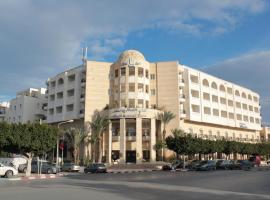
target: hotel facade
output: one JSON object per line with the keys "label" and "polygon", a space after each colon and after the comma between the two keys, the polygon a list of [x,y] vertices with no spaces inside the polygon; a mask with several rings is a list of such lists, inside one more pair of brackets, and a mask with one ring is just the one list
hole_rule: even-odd
{"label": "hotel facade", "polygon": [[[261,123],[259,95],[251,90],[185,66],[176,61],[166,62],[148,62],[141,53],[135,50],[128,50],[123,52],[115,63],[87,61],[82,65],[59,74],[47,80],[47,116],[46,123],[55,124],[72,119],[73,123],[63,124],[63,126],[75,126],[84,128],[86,123],[91,121],[96,112],[100,111],[110,119],[108,134],[104,134],[103,155],[110,164],[114,159],[122,163],[131,162],[155,162],[157,158],[157,153],[154,147],[157,141],[161,139],[163,125],[158,117],[164,110],[173,112],[176,116],[166,127],[167,136],[172,129],[178,128],[198,137],[212,139],[224,139],[246,142],[260,142]],[[86,145],[84,155],[90,154],[90,147]],[[165,157],[170,157],[173,153],[165,150]]]}

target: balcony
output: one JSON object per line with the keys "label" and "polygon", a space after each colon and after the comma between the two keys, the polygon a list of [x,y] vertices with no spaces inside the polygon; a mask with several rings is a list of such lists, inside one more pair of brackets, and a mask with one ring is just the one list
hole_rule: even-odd
{"label": "balcony", "polygon": [[150,135],[143,135],[142,138],[143,141],[150,141]]}
{"label": "balcony", "polygon": [[83,108],[81,111],[80,109],[79,116],[81,118],[85,117],[84,116],[84,114],[85,110]]}
{"label": "balcony", "polygon": [[126,136],[126,141],[136,141],[136,136],[132,135],[134,136]]}
{"label": "balcony", "polygon": [[113,135],[112,137],[112,141],[120,141],[120,136],[118,135]]}
{"label": "balcony", "polygon": [[186,114],[185,110],[180,110],[180,119],[186,118]]}
{"label": "balcony", "polygon": [[81,94],[80,97],[80,102],[84,102],[85,100],[85,94]]}
{"label": "balcony", "polygon": [[81,79],[81,86],[84,87],[85,87],[86,83],[86,79],[82,78],[84,79]]}
{"label": "balcony", "polygon": [[179,99],[179,100],[181,103],[185,102],[185,95],[184,94],[180,94]]}
{"label": "balcony", "polygon": [[179,87],[184,87],[185,85],[185,83],[183,79],[180,79],[179,82]]}

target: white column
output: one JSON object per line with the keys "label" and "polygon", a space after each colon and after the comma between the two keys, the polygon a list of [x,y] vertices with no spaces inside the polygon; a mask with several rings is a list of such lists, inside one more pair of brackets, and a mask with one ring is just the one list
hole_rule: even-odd
{"label": "white column", "polygon": [[123,119],[120,119],[120,162],[122,163],[126,163],[126,121],[123,117]]}
{"label": "white column", "polygon": [[107,157],[107,161],[110,165],[111,164],[111,160],[112,148],[112,124],[110,121],[109,126],[108,141]]}
{"label": "white column", "polygon": [[141,163],[142,161],[142,118],[136,118],[136,163]]}
{"label": "white column", "polygon": [[156,152],[155,148],[156,140],[156,119],[151,119],[151,127],[150,142],[150,162],[156,162]]}

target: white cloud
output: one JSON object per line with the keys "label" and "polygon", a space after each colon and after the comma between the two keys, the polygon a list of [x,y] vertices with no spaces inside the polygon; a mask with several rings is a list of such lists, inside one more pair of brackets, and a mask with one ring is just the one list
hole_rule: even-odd
{"label": "white cloud", "polygon": [[270,51],[261,51],[255,52],[250,53],[226,60],[206,69],[205,67],[204,71],[222,78],[239,84],[243,86],[251,89],[259,93],[261,97],[261,110],[264,122],[270,123],[270,80],[269,76],[270,72]]}
{"label": "white cloud", "polygon": [[100,59],[104,59],[104,57],[117,54],[117,50],[125,45],[126,37],[134,31],[139,31],[149,29],[160,29],[196,35],[212,32],[220,34],[233,29],[241,19],[240,14],[245,15],[254,14],[262,12],[266,4],[264,0],[229,0],[225,1],[207,0],[203,1],[191,0],[146,0],[129,1],[123,0],[112,1],[110,0],[100,0],[78,1],[68,0],[64,1],[42,0],[15,0],[11,1],[0,1],[0,47],[1,71],[8,75],[0,79],[1,90],[0,92],[4,94],[10,94],[27,87],[36,86],[41,86],[47,78],[63,70],[68,66],[80,63],[81,46],[86,41],[88,45],[90,58]]}

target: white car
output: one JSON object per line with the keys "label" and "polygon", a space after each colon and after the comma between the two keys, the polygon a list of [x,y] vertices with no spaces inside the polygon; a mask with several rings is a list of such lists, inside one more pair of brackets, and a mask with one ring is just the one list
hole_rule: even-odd
{"label": "white car", "polygon": [[0,163],[0,176],[5,176],[3,177],[9,178],[13,176],[18,175],[18,170],[17,170],[14,168],[9,166],[3,165],[5,164]]}

